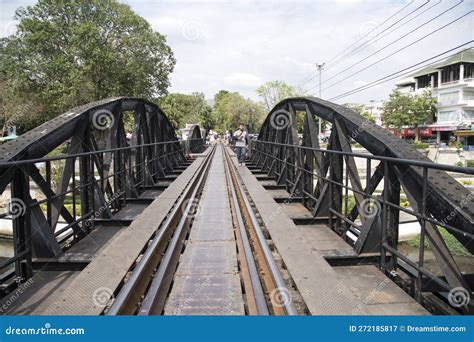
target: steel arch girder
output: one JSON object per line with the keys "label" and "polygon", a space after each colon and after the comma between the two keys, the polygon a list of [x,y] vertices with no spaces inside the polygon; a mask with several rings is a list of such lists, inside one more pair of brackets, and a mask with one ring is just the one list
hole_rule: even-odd
{"label": "steel arch girder", "polygon": [[[271,142],[286,143],[282,141],[277,141],[271,137],[278,137],[271,131],[275,131],[270,121],[274,113],[284,110],[290,106],[295,110],[304,112],[308,110],[314,115],[334,124],[337,119],[343,122],[347,129],[348,135],[369,151],[372,155],[431,162],[428,158],[413,148],[405,141],[396,137],[381,127],[368,121],[351,109],[314,97],[296,97],[286,99],[277,104],[270,112],[263,124],[258,139]],[[427,182],[428,188],[427,211],[439,221],[445,221],[447,217],[451,217],[449,224],[467,233],[474,234],[474,197],[469,190],[460,184],[445,171],[430,169]],[[400,180],[403,185],[408,184],[413,187],[417,187],[416,191],[421,192],[423,177],[422,168],[413,166],[404,166],[404,173]],[[474,242],[462,234],[453,234],[471,253],[474,253]]]}

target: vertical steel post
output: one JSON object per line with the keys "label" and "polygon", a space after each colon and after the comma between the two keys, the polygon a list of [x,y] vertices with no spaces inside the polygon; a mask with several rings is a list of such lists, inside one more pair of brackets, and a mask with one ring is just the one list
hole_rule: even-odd
{"label": "vertical steel post", "polygon": [[15,271],[17,279],[24,281],[32,276],[32,255],[31,232],[30,204],[29,185],[29,178],[27,172],[24,172],[22,169],[18,168],[13,176],[11,186],[11,201],[9,211],[13,218],[13,228],[14,250],[14,254],[26,253],[24,257],[19,259],[15,263]]}
{"label": "vertical steel post", "polygon": [[[427,205],[427,187],[428,171],[427,167],[423,167],[422,197],[421,202],[421,218],[420,222],[421,226],[420,237],[419,258],[418,265],[422,269],[424,265],[424,246],[426,230],[426,221],[427,211],[426,213]],[[416,300],[421,303],[422,302],[423,282],[423,274],[420,272],[418,272],[416,294]]]}

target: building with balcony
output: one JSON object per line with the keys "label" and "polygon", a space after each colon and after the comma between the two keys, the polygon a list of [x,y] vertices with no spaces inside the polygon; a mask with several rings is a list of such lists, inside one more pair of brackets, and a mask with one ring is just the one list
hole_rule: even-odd
{"label": "building with balcony", "polygon": [[463,142],[465,148],[474,147],[474,48],[469,48],[451,56],[440,62],[421,69],[411,74],[396,83],[398,89],[403,92],[420,92],[427,87],[431,87],[433,96],[437,98],[437,113],[434,122],[427,126],[436,136],[436,140],[438,143],[451,141],[455,139]]}

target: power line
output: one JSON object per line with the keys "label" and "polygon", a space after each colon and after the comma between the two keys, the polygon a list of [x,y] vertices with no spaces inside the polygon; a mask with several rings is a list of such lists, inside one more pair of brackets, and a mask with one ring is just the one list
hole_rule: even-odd
{"label": "power line", "polygon": [[[441,3],[442,1],[443,0],[439,0],[438,2],[426,9],[410,19],[402,25],[399,26],[390,31],[385,34],[378,37],[379,35],[386,31],[386,30],[383,31],[378,34],[373,38],[375,40],[370,40],[358,46],[351,54],[347,55],[347,57],[348,57],[368,48],[371,45],[389,35],[399,29],[403,27],[412,21],[430,10]],[[328,69],[332,69],[332,66],[329,68]],[[400,20],[407,18],[405,17]]]}
{"label": "power line", "polygon": [[[449,8],[427,21],[403,35],[394,40],[366,57],[356,62],[350,66],[332,76],[325,80],[325,83],[330,80],[331,80],[357,65],[363,62],[382,51],[391,46],[395,43],[410,35],[424,26],[432,22],[461,4],[464,1],[462,0],[461,1]],[[434,32],[431,32],[426,36],[421,39],[423,39]],[[336,84],[338,83],[333,83]],[[325,88],[326,89],[329,87]]]}
{"label": "power line", "polygon": [[[416,67],[420,68],[419,65],[450,52],[465,46],[473,42],[471,41],[460,45],[454,48],[437,55],[418,63],[386,76],[382,78],[357,88],[351,90],[341,94],[329,99],[330,100],[337,100],[341,98],[346,97],[373,87],[387,82],[400,77],[405,76],[413,72],[415,70],[406,71],[412,69]],[[429,64],[422,66],[424,68],[433,65],[450,57],[455,54],[449,56],[441,58]]]}
{"label": "power line", "polygon": [[[426,5],[431,1],[427,0],[427,1],[416,8],[407,14],[397,21],[393,23],[383,30],[375,35],[375,36],[362,43],[362,44],[353,49],[342,56],[339,58],[346,58],[356,52],[355,50],[356,50],[363,46],[367,45],[370,41],[374,39],[381,34],[385,32],[391,28],[395,26],[420,9]],[[327,64],[332,63],[332,64],[327,70],[331,69],[336,65],[338,64],[337,59],[333,59],[335,60],[332,60]],[[433,7],[435,6],[431,6],[428,10]],[[440,4],[441,0],[437,3]],[[398,27],[401,27],[405,25],[402,25]]]}
{"label": "power line", "polygon": [[403,47],[371,64],[366,67],[359,70],[340,80],[334,83],[323,89],[324,90],[326,90],[354,76],[387,59],[392,56],[421,41],[425,39],[435,33],[440,31],[449,26],[460,20],[473,12],[473,10],[472,10],[457,18],[437,29],[433,31],[432,31],[426,35]]}
{"label": "power line", "polygon": [[[413,72],[414,71],[409,69],[419,68],[421,64],[423,64],[451,52],[470,44],[474,42],[473,40],[467,42],[429,58],[410,66],[378,79],[360,87],[353,89],[338,95],[329,99],[330,101],[337,100],[341,98],[346,97],[384,83],[399,77],[404,76]],[[422,66],[424,67],[433,65],[450,57],[454,55],[453,53],[451,56],[443,57],[427,65]]]}
{"label": "power line", "polygon": [[363,39],[381,26],[394,17],[399,13],[409,6],[415,1],[413,0],[412,1],[400,9],[398,10],[392,15],[388,18],[381,22],[380,24],[373,28],[374,29],[368,32],[368,33],[361,37],[353,43],[343,50],[338,54],[330,59],[331,60],[337,59],[340,55]]}
{"label": "power line", "polygon": [[[370,34],[380,26],[384,24],[406,8],[411,5],[414,1],[415,0],[412,0],[412,1],[404,6],[400,9],[398,10],[388,18],[383,21],[382,22],[382,23],[377,26],[372,30],[357,40],[349,46],[347,47],[335,56],[328,61],[330,61],[333,59],[337,59],[337,57],[343,53],[368,35]],[[315,78],[316,78],[316,76],[312,76],[304,81],[300,82],[299,86],[302,86]]]}

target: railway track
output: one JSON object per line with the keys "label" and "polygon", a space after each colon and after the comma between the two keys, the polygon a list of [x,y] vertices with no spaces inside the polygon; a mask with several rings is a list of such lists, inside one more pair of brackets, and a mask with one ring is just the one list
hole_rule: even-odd
{"label": "railway track", "polygon": [[[305,306],[282,262],[278,262],[278,254],[260,220],[251,200],[243,186],[229,152],[223,145],[215,145],[205,158],[199,170],[183,192],[164,222],[146,246],[125,278],[114,299],[104,311],[106,315],[219,314],[273,315],[295,315],[308,313]],[[197,219],[196,210],[200,211]],[[216,221],[217,214],[221,221]]]}

